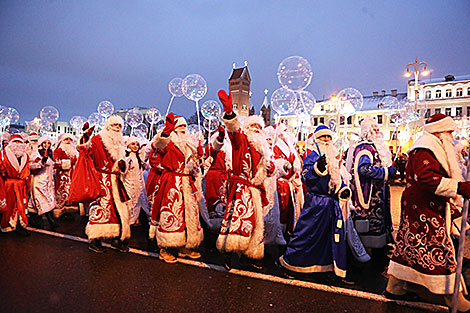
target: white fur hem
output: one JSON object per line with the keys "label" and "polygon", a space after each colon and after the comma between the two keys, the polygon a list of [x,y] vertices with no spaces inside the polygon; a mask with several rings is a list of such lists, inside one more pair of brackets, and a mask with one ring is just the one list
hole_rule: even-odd
{"label": "white fur hem", "polygon": [[157,226],[153,225],[150,225],[149,232],[149,238],[152,239],[156,238],[156,236]]}
{"label": "white fur hem", "polygon": [[[435,275],[425,274],[418,271],[412,268],[398,263],[393,261],[390,261],[388,272],[388,274],[392,275],[398,279],[418,284],[425,287],[430,291],[435,294],[452,294],[454,289],[455,273],[448,275]],[[461,285],[460,290],[465,290],[465,284],[463,276],[461,276]]]}
{"label": "white fur hem", "polygon": [[173,233],[162,232],[157,229],[156,236],[158,246],[162,248],[169,248],[173,247],[177,248],[184,247],[186,242],[186,236],[184,232],[171,232]]}
{"label": "white fur hem", "polygon": [[317,174],[318,175],[322,177],[327,175],[328,174],[328,170],[326,167],[325,171],[322,172],[318,169],[317,164],[318,163],[315,163],[314,168],[314,169]]}
{"label": "white fur hem", "polygon": [[228,119],[223,119],[224,122],[227,128],[227,131],[232,133],[238,131],[240,128],[240,123],[237,115],[235,118],[227,120]]}
{"label": "white fur hem", "polygon": [[457,196],[458,182],[457,180],[449,178],[442,178],[439,184],[436,189],[435,194],[439,196],[450,198],[454,198]]}
{"label": "white fur hem", "polygon": [[287,269],[294,272],[305,273],[327,272],[334,271],[336,275],[343,278],[346,277],[346,270],[343,270],[337,267],[336,263],[334,260],[333,264],[327,265],[316,265],[305,267],[294,266],[289,264],[285,261],[283,256],[282,255],[279,259],[281,265]]}
{"label": "white fur hem", "polygon": [[389,172],[388,171],[388,167],[384,167],[384,171],[385,173],[384,177],[384,181],[388,181]]}
{"label": "white fur hem", "polygon": [[250,241],[250,237],[243,236],[236,234],[229,234],[231,233],[224,235],[220,234],[217,239],[216,244],[216,246],[219,251],[232,252],[240,252],[245,251],[248,247]]}
{"label": "white fur hem", "polygon": [[183,182],[182,186],[184,207],[184,215],[186,227],[186,240],[185,247],[191,249],[199,246],[202,241],[204,236],[202,228],[200,224],[199,213],[199,208],[197,203],[196,196],[193,192],[189,181],[189,177],[183,177],[182,182]]}
{"label": "white fur hem", "polygon": [[119,224],[87,224],[85,231],[87,235],[89,240],[91,240],[101,238],[114,238],[119,236]]}

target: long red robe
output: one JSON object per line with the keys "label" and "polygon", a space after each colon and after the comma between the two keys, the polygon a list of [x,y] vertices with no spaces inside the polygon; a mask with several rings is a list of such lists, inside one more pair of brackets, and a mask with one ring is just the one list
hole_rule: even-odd
{"label": "long red robe", "polygon": [[227,190],[229,176],[231,171],[226,162],[226,155],[224,151],[220,150],[221,143],[216,142],[214,146],[206,146],[206,155],[209,155],[214,159],[206,175],[205,187],[206,186],[205,192],[207,209],[210,217],[222,217],[220,216],[216,216],[216,206],[221,205],[226,206]]}
{"label": "long red robe", "polygon": [[7,232],[16,229],[18,219],[23,227],[26,227],[28,223],[27,215],[27,206],[29,187],[30,170],[28,165],[29,163],[29,158],[27,154],[22,155],[20,163],[15,157],[13,153],[6,148],[2,153],[1,162],[2,165],[0,167],[4,169],[3,173],[4,185],[5,189],[7,210],[1,215],[0,228],[2,232]]}
{"label": "long red robe", "polygon": [[[446,154],[440,154],[433,142],[433,138],[429,137],[425,143],[409,152],[409,158],[406,169],[406,186],[401,199],[401,218],[396,240],[396,247],[389,268],[389,273],[399,279],[422,285],[435,294],[449,294],[453,292],[456,267],[455,250],[450,237],[452,220],[460,215],[458,208],[452,203],[457,191],[457,180],[451,178],[449,170],[444,169]],[[431,145],[432,150],[423,147]],[[415,145],[420,143],[420,138]],[[461,223],[457,223],[459,228]]]}
{"label": "long red robe", "polygon": [[255,143],[250,141],[246,134],[240,128],[240,124],[237,117],[230,120],[224,119],[232,146],[232,157],[233,175],[231,178],[228,195],[227,206],[219,236],[217,240],[217,248],[222,251],[231,252],[241,252],[251,258],[260,259],[264,257],[264,245],[263,240],[264,225],[263,206],[268,205],[269,201],[267,200],[264,185],[264,180],[268,176],[267,169],[268,163],[273,170],[275,165],[264,156],[263,149]]}
{"label": "long red robe", "polygon": [[[53,156],[55,162],[59,164],[56,169],[56,182],[55,186],[56,190],[56,208],[61,211],[68,202],[70,187],[71,179],[74,167],[77,161],[77,156],[69,157],[60,147],[56,149],[55,148]],[[61,165],[64,160],[70,160],[72,166],[68,169]]]}
{"label": "long red robe", "polygon": [[163,170],[160,179],[160,186],[155,197],[152,210],[152,219],[149,236],[151,238],[156,238],[158,246],[165,248],[174,247],[178,247],[195,248],[203,241],[203,233],[199,218],[199,209],[197,204],[195,182],[196,156],[191,149],[177,146],[169,137],[163,137],[161,131],[154,137],[153,147],[161,156],[161,163]]}
{"label": "long red robe", "polygon": [[[154,200],[160,186],[160,182],[161,174],[163,169],[161,165],[161,155],[156,149],[152,148],[149,157],[149,163],[151,168],[148,175],[146,185],[146,190],[151,211],[153,211],[153,206]],[[154,209],[158,211],[158,208]]]}
{"label": "long red robe", "polygon": [[129,212],[127,205],[128,198],[123,185],[120,179],[120,172],[117,164],[120,159],[113,159],[104,144],[101,135],[95,135],[87,144],[80,146],[80,153],[86,153],[92,160],[99,176],[100,186],[103,196],[101,196],[90,204],[89,220],[86,229],[86,233],[89,239],[102,238],[112,238],[120,236],[121,240],[123,240],[130,237]]}

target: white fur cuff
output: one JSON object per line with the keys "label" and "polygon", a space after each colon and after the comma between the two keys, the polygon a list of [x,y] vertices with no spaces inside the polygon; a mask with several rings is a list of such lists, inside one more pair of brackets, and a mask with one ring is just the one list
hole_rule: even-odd
{"label": "white fur cuff", "polygon": [[230,132],[235,132],[239,130],[240,128],[240,124],[238,116],[237,116],[234,118],[229,120],[225,119],[223,119],[224,122],[227,128],[227,131]]}
{"label": "white fur cuff", "polygon": [[449,178],[442,178],[441,181],[437,187],[435,193],[436,195],[449,198],[454,198],[457,196],[458,182],[457,180]]}
{"label": "white fur cuff", "polygon": [[325,171],[322,172],[318,169],[317,164],[318,163],[315,163],[314,168],[314,169],[317,174],[318,175],[322,177],[327,175],[328,173],[328,171],[326,167]]}

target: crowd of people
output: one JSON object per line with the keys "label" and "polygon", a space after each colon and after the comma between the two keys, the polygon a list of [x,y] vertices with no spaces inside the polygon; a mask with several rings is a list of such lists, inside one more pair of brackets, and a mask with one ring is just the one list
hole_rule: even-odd
{"label": "crowd of people", "polygon": [[[107,119],[105,127],[93,136],[94,128],[85,123],[80,139],[66,133],[60,136],[53,151],[51,139],[34,133],[24,136],[17,134],[10,136],[1,154],[0,171],[0,227],[2,232],[15,231],[28,236],[27,223],[48,223],[52,229],[58,226],[56,219],[78,205],[81,216],[89,215],[86,227],[90,250],[97,253],[105,252],[102,241],[110,239],[114,248],[127,253],[132,224],[140,224],[148,234],[149,244],[159,248],[159,259],[174,264],[178,257],[201,258],[199,248],[207,232],[217,235],[216,247],[224,255],[236,254],[255,267],[261,267],[266,245],[277,245],[285,247],[278,263],[284,270],[301,273],[333,272],[340,277],[346,277],[348,249],[357,262],[368,262],[371,258],[371,249],[394,247],[390,265],[386,296],[396,299],[412,299],[417,296],[411,286],[420,285],[450,301],[456,271],[456,250],[452,239],[460,233],[455,228],[462,208],[462,196],[470,197],[470,182],[465,182],[452,136],[455,126],[452,118],[437,113],[426,120],[423,133],[408,151],[408,161],[393,158],[375,119],[368,116],[361,121],[361,134],[343,156],[332,143],[333,133],[327,126],[319,125],[308,137],[305,154],[299,155],[295,140],[283,123],[267,127],[260,116],[252,115],[242,122],[233,109],[231,96],[220,90],[219,97],[224,109],[223,123],[203,147],[199,134],[192,135],[184,118],[171,113],[167,115],[164,126],[150,142],[122,135],[124,123],[121,117],[113,115]],[[406,183],[401,202],[401,218],[398,232],[393,232],[390,203],[390,182],[395,176],[397,166]],[[459,310],[470,310],[470,303],[460,294]]]}

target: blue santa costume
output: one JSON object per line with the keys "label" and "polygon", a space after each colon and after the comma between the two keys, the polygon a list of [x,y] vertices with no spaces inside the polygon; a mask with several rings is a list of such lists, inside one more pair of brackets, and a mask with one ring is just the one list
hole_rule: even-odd
{"label": "blue santa costume", "polygon": [[[346,277],[346,238],[342,214],[339,204],[339,194],[342,200],[347,201],[352,193],[342,181],[339,172],[339,159],[337,151],[333,146],[317,145],[304,161],[302,173],[302,180],[307,189],[304,205],[294,230],[293,236],[288,244],[285,254],[280,257],[280,264],[287,269],[295,272],[308,273],[334,271],[336,275],[342,277]],[[315,138],[317,139],[323,136],[333,136],[328,126],[320,125],[315,131]],[[318,162],[324,153],[327,153],[327,165],[319,166]]]}

